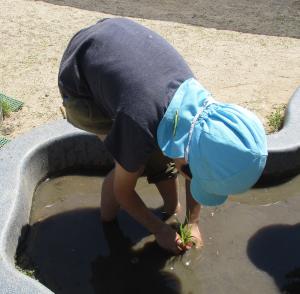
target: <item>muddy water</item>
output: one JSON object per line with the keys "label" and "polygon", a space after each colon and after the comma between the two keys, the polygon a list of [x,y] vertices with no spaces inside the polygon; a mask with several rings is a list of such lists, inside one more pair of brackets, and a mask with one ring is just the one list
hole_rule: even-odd
{"label": "muddy water", "polygon": [[[179,257],[174,257],[160,249],[146,230],[133,220],[123,210],[119,213],[117,222],[104,225],[100,223],[100,193],[103,177],[66,176],[46,181],[39,186],[35,193],[32,207],[29,232],[22,251],[23,267],[35,267],[36,277],[50,289],[56,293],[187,293],[278,293],[296,282],[288,278],[287,274],[300,267],[300,256],[298,252],[300,245],[300,196],[300,177],[296,178],[281,186],[252,190],[242,195],[231,197],[227,204],[216,208],[202,208],[201,226],[206,247],[199,251],[192,250]],[[154,213],[163,218],[160,209],[162,202],[154,185],[149,186],[143,178],[138,181],[137,191]],[[184,190],[181,184],[180,198],[184,208]],[[184,216],[179,214],[179,219],[183,220]]]}
{"label": "muddy water", "polygon": [[241,203],[256,205],[271,205],[278,202],[283,201],[296,196],[299,195],[300,187],[300,175],[290,179],[282,185],[275,185],[271,187],[260,188],[254,189],[249,190],[245,193],[233,196],[229,199],[232,201],[235,201]]}

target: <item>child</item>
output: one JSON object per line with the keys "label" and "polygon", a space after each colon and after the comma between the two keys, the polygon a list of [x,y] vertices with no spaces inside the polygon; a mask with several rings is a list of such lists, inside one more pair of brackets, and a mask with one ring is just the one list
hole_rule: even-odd
{"label": "child", "polygon": [[208,91],[197,82],[190,68],[174,48],[164,39],[152,31],[128,19],[120,18],[103,20],[92,26],[79,31],[71,40],[62,58],[59,73],[59,87],[69,122],[77,127],[94,133],[98,135],[107,134],[104,144],[115,160],[115,168],[106,176],[101,193],[101,216],[103,221],[112,221],[121,207],[154,234],[159,245],[176,254],[187,249],[182,244],[179,236],[172,228],[154,215],[144,204],[135,191],[135,186],[139,177],[145,172],[149,182],[156,185],[163,199],[165,211],[171,215],[179,210],[178,193],[177,170],[186,177],[186,214],[189,218],[189,225],[197,247],[202,243],[199,227],[200,204],[211,206],[222,204],[230,194],[239,193],[251,187],[260,176],[265,165],[267,152],[265,132],[259,120],[250,112],[236,105],[216,102]]}

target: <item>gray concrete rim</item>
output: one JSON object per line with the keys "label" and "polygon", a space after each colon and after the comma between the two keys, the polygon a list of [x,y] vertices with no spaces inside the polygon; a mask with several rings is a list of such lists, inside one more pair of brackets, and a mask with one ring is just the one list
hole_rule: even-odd
{"label": "gray concrete rim", "polygon": [[268,156],[267,164],[263,173],[262,181],[276,180],[299,173],[300,167],[300,88],[299,86],[290,99],[286,109],[283,128],[279,132],[271,134],[267,136],[268,150],[269,155]]}

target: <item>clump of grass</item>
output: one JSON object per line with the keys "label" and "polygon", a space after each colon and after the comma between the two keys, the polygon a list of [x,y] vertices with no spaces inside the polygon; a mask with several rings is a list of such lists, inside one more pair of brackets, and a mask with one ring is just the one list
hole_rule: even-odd
{"label": "clump of grass", "polygon": [[283,105],[276,106],[271,114],[267,117],[268,121],[268,125],[270,128],[270,132],[276,132],[280,130],[282,128],[284,119],[284,115],[286,107],[286,104],[281,104]]}
{"label": "clump of grass", "polygon": [[4,100],[0,100],[0,102],[2,110],[2,114],[4,118],[9,116],[9,115],[11,111],[10,105]]}

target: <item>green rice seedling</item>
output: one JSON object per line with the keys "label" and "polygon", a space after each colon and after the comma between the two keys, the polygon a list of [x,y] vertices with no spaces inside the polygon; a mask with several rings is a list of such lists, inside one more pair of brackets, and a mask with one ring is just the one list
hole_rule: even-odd
{"label": "green rice seedling", "polygon": [[284,113],[286,108],[286,104],[282,104],[274,108],[274,111],[267,117],[268,121],[268,125],[270,128],[270,132],[276,132],[280,130],[282,128],[284,119]]}
{"label": "green rice seedling", "polygon": [[194,239],[194,237],[191,232],[191,228],[188,226],[189,220],[188,222],[189,218],[187,216],[184,223],[181,223],[177,218],[177,228],[178,226],[177,232],[179,235],[183,246],[191,246],[195,244]]}
{"label": "green rice seedling", "polygon": [[194,237],[192,235],[191,230],[187,224],[180,224],[179,227],[179,233],[183,246],[192,245],[194,244],[193,239]]}

